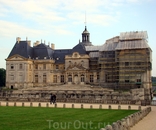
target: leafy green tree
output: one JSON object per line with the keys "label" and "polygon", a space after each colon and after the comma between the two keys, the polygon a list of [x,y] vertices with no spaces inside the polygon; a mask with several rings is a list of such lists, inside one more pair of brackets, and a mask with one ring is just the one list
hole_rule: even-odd
{"label": "leafy green tree", "polygon": [[0,87],[4,87],[5,86],[6,76],[6,70],[2,68],[0,68]]}

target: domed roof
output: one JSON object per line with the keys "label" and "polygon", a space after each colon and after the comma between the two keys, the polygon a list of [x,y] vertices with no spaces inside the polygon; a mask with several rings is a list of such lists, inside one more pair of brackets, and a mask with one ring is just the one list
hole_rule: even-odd
{"label": "domed roof", "polygon": [[86,33],[88,34],[89,33],[86,26],[85,27],[85,31],[84,29],[83,34],[87,34]]}

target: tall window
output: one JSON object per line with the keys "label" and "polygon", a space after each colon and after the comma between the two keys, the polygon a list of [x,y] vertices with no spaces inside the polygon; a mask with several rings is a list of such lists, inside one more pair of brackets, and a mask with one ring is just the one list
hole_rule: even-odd
{"label": "tall window", "polygon": [[84,61],[82,59],[81,63],[82,67],[84,65]]}
{"label": "tall window", "polygon": [[95,76],[91,75],[90,76],[90,82],[93,82],[94,81],[93,77]]}
{"label": "tall window", "polygon": [[19,75],[19,81],[22,82],[23,80],[23,74],[21,72]]}
{"label": "tall window", "polygon": [[61,83],[65,82],[64,81],[64,75],[61,75]]}
{"label": "tall window", "polygon": [[46,75],[43,75],[43,83],[46,83]]}
{"label": "tall window", "polygon": [[22,69],[23,67],[23,65],[21,64],[19,64],[19,69]]}
{"label": "tall window", "polygon": [[57,83],[57,75],[54,75],[53,80],[54,83]]}
{"label": "tall window", "polygon": [[56,65],[56,69],[59,69],[59,67],[60,66]]}
{"label": "tall window", "polygon": [[85,80],[84,75],[81,75],[81,82],[85,82]]}
{"label": "tall window", "polygon": [[29,82],[31,82],[31,75],[29,75]]}
{"label": "tall window", "polygon": [[125,76],[125,83],[129,83],[130,81],[129,80],[129,76]]}
{"label": "tall window", "polygon": [[35,83],[38,83],[38,75],[35,75]]}
{"label": "tall window", "polygon": [[68,82],[72,82],[72,75],[69,75],[68,78]]}
{"label": "tall window", "polygon": [[29,64],[29,70],[31,70],[31,64]]}
{"label": "tall window", "polygon": [[35,65],[35,69],[38,69],[38,65]]}
{"label": "tall window", "polygon": [[129,62],[125,62],[125,66],[129,66]]}
{"label": "tall window", "polygon": [[97,81],[101,80],[100,79],[99,73],[97,76]]}
{"label": "tall window", "polygon": [[43,64],[43,69],[46,70],[46,64]]}
{"label": "tall window", "polygon": [[11,75],[10,78],[10,80],[14,80],[14,75]]}
{"label": "tall window", "polygon": [[141,79],[137,79],[137,82],[141,82]]}

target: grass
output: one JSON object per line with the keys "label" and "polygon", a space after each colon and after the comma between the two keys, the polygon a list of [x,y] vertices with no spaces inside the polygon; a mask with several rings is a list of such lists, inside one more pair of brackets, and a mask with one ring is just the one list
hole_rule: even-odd
{"label": "grass", "polygon": [[66,108],[47,108],[27,107],[7,107],[1,106],[0,109],[0,130],[99,130],[109,124],[111,124],[116,121],[121,119],[137,111],[138,110],[116,110],[96,109],[86,109]]}

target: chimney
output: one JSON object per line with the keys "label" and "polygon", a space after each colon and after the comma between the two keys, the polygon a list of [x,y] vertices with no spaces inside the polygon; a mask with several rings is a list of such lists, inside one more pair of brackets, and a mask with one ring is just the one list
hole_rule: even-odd
{"label": "chimney", "polygon": [[16,39],[16,43],[17,41],[19,43],[21,40],[20,36],[19,38],[18,36]]}
{"label": "chimney", "polygon": [[31,46],[31,41],[29,41],[31,40],[27,41],[28,45]]}
{"label": "chimney", "polygon": [[51,47],[54,51],[55,48],[55,44],[52,43],[51,46]]}
{"label": "chimney", "polygon": [[34,47],[35,46],[39,45],[39,41],[37,41],[34,43]]}

